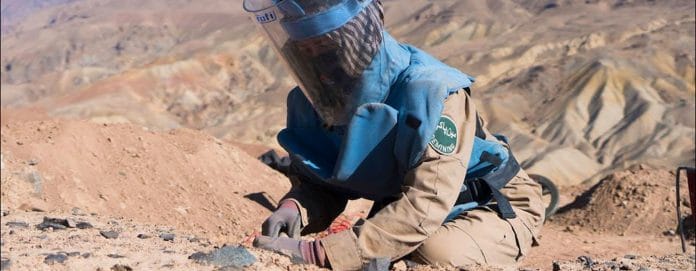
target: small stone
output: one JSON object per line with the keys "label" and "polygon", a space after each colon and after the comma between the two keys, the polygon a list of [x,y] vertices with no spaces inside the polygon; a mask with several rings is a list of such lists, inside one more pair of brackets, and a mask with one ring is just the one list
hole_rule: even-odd
{"label": "small stone", "polygon": [[114,258],[125,258],[125,256],[117,254],[108,254],[107,257]]}
{"label": "small stone", "polygon": [[552,266],[552,270],[555,271],[561,271],[560,263],[556,261],[553,261]]}
{"label": "small stone", "polygon": [[49,254],[49,255],[45,257],[44,262],[45,264],[52,265],[56,263],[63,263],[66,259],[67,261],[67,255],[61,254]]}
{"label": "small stone", "polygon": [[73,257],[81,255],[80,254],[80,252],[70,252],[68,253],[65,254],[69,257]]}
{"label": "small stone", "polygon": [[372,259],[363,269],[363,271],[389,271],[389,266],[391,262],[392,261],[388,258],[379,258],[375,259]]}
{"label": "small stone", "polygon": [[1,213],[2,217],[4,217],[8,215],[9,215],[9,211],[5,210],[2,210]]}
{"label": "small stone", "polygon": [[11,222],[7,222],[6,225],[7,226],[11,228],[28,228],[29,226],[26,222],[18,221],[9,221]]}
{"label": "small stone", "polygon": [[163,253],[168,254],[173,254],[177,252],[170,250],[169,250],[163,250]]}
{"label": "small stone", "polygon": [[160,238],[164,240],[165,241],[173,241],[175,237],[175,234],[171,233],[162,233],[164,234],[160,234]]}
{"label": "small stone", "polygon": [[57,230],[69,228],[73,228],[76,226],[73,220],[56,218],[43,217],[43,222],[37,225],[37,228],[41,230],[46,230],[50,228],[54,229],[52,230]]}
{"label": "small stone", "polygon": [[76,225],[77,228],[80,229],[84,229],[93,228],[93,225],[88,222],[78,222]]}
{"label": "small stone", "polygon": [[74,220],[70,219],[66,219],[68,229],[69,228],[76,228],[77,225],[76,224]]}
{"label": "small stone", "polygon": [[143,233],[139,234],[138,233],[137,238],[142,239],[147,239],[151,238],[151,236],[146,234],[141,234]]}
{"label": "small stone", "polygon": [[130,271],[134,270],[129,266],[120,264],[116,264],[110,268],[112,269],[110,270],[115,271]]}
{"label": "small stone", "polygon": [[614,261],[610,261],[605,263],[605,267],[606,265],[608,269],[614,270],[618,269],[617,264],[614,259]]}
{"label": "small stone", "polygon": [[118,232],[114,231],[100,231],[100,234],[104,237],[108,239],[114,239],[118,238],[119,234]]}
{"label": "small stone", "polygon": [[594,261],[588,256],[581,256],[577,258],[580,263],[582,263],[585,268],[592,268],[593,264],[594,266]]}
{"label": "small stone", "polygon": [[248,266],[256,262],[256,259],[248,250],[241,246],[234,247],[225,245],[221,248],[215,250],[209,253],[197,252],[189,256],[190,259],[200,264],[212,264],[218,266],[230,266],[239,267],[239,268]]}
{"label": "small stone", "polygon": [[91,257],[92,254],[88,252],[86,252],[82,254],[81,257],[86,259],[87,258]]}
{"label": "small stone", "polygon": [[645,267],[641,267],[637,270],[640,271],[649,271],[649,269]]}
{"label": "small stone", "polygon": [[11,262],[9,258],[6,258],[2,257],[0,261],[0,270],[4,270],[8,269],[11,265]]}
{"label": "small stone", "polygon": [[624,256],[625,259],[629,259],[633,260],[637,258],[637,257],[636,255],[628,254]]}
{"label": "small stone", "polygon": [[626,264],[622,264],[619,269],[622,270],[632,270],[632,267],[631,266]]}
{"label": "small stone", "polygon": [[38,161],[33,159],[32,159],[28,161],[27,160],[27,164],[30,166],[34,166],[38,164]]}
{"label": "small stone", "polygon": [[673,230],[666,230],[668,231],[664,231],[663,234],[663,235],[668,236],[675,236],[676,234],[677,233]]}

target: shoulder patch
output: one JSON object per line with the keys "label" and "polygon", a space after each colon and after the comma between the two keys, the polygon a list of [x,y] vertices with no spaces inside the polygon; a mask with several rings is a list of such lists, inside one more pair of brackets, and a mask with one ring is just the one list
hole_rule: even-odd
{"label": "shoulder patch", "polygon": [[432,139],[429,143],[431,147],[441,154],[445,155],[449,155],[453,154],[456,149],[458,142],[458,132],[457,127],[452,119],[448,116],[442,115],[439,121]]}

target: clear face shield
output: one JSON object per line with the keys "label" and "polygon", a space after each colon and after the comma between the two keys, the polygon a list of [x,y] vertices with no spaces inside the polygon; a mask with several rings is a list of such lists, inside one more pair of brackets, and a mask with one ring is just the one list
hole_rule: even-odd
{"label": "clear face shield", "polygon": [[382,46],[383,38],[383,11],[379,1],[369,0],[244,0],[244,9],[249,12],[265,33],[278,53],[290,69],[299,86],[323,120],[329,125],[342,125],[347,123],[357,107],[366,102],[364,93],[358,93],[364,83],[361,78]]}

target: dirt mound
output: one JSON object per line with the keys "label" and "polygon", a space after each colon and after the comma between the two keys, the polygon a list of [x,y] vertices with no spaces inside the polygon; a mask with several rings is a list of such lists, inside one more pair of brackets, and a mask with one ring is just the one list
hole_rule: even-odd
{"label": "dirt mound", "polygon": [[[636,166],[631,169],[615,173],[604,179],[581,195],[573,202],[559,210],[558,214],[553,223],[586,229],[596,232],[614,233],[621,235],[633,234],[652,235],[662,235],[676,230],[675,189],[675,174],[669,171],[660,169],[648,169],[643,166]],[[686,212],[690,214],[686,182],[682,182],[681,191],[684,191],[681,204]]]}
{"label": "dirt mound", "polygon": [[614,258],[610,260],[596,260],[586,256],[580,256],[576,261],[556,262],[553,263],[553,270],[565,270],[569,271],[578,270],[597,270],[595,271],[613,270],[690,270],[696,265],[694,255],[682,254],[674,254],[660,257],[652,256],[645,257],[636,255],[629,255],[619,258]]}
{"label": "dirt mound", "polygon": [[3,123],[1,135],[2,159],[2,209],[39,209],[47,211],[67,211],[77,207],[89,213],[131,218],[141,222],[167,225],[224,240],[239,240],[247,233],[257,228],[283,194],[290,188],[285,177],[275,172],[234,146],[199,132],[183,129],[163,133],[148,131],[143,128],[125,124],[103,125],[78,121],[54,121],[41,121]]}

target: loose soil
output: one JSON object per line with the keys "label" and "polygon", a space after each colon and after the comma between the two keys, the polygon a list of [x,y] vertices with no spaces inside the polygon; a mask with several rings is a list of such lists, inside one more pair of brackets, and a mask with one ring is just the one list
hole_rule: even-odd
{"label": "loose soil", "polygon": [[[264,147],[224,142],[200,132],[184,129],[167,132],[154,132],[129,124],[105,125],[79,121],[54,120],[34,121],[3,121],[0,141],[2,149],[2,246],[3,270],[126,270],[125,266],[137,270],[224,270],[222,266],[202,265],[188,258],[196,252],[207,253],[225,245],[248,245],[276,203],[290,187],[286,178],[261,163],[254,157],[264,151]],[[613,174],[594,185],[573,186],[562,189],[562,209],[546,223],[541,235],[540,246],[534,247],[520,264],[519,269],[528,270],[580,270],[588,267],[588,259],[592,260],[592,269],[630,268],[626,270],[694,270],[694,238],[687,240],[688,252],[681,255],[679,237],[675,235],[676,223],[673,173],[663,169],[641,166]],[[258,261],[246,269],[255,270],[315,270],[319,268],[294,264],[285,256],[249,248]],[[92,223],[93,228],[41,230],[35,228],[45,217],[65,218]],[[369,201],[355,201],[331,230],[340,230],[359,217],[364,217]],[[445,267],[411,266],[405,262],[396,262],[392,270],[453,270]],[[114,231],[120,233],[116,239],[105,239],[99,231]],[[164,233],[174,233],[174,241],[165,241],[159,236]],[[498,270],[494,267],[473,266],[468,270]],[[682,201],[685,216],[691,212],[687,202]],[[49,256],[66,259],[61,263],[47,260]],[[147,239],[138,238],[139,234],[150,235]]]}

